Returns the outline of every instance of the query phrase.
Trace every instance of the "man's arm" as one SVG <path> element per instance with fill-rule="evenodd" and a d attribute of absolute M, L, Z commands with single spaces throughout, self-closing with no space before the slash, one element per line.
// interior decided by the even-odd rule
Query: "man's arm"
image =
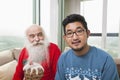
<path fill-rule="evenodd" d="M 53 44 L 51 44 L 50 51 L 50 65 L 51 67 L 53 79 L 55 77 L 57 65 L 58 60 L 60 56 L 61 52 L 57 45 Z"/>
<path fill-rule="evenodd" d="M 117 68 L 115 63 L 113 59 L 110 57 L 109 56 L 106 60 L 106 61 L 103 71 L 102 75 L 102 79 L 100 80 L 120 80 L 118 74 Z"/>
<path fill-rule="evenodd" d="M 65 77 L 64 72 L 64 61 L 63 63 L 64 59 L 63 55 L 61 55 L 58 61 L 57 68 L 56 77 L 55 75 L 55 80 L 65 80 L 65 78 L 64 75 Z"/>
<path fill-rule="evenodd" d="M 20 54 L 17 66 L 16 65 L 16 70 L 13 77 L 13 80 L 23 80 L 24 75 L 23 68 L 23 60 L 25 52 L 25 49 L 23 49 Z M 27 56 L 26 55 L 26 57 L 27 57 Z"/>

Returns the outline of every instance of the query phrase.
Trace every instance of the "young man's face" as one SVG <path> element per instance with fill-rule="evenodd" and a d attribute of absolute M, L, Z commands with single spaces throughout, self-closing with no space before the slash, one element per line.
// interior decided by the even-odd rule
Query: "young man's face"
<path fill-rule="evenodd" d="M 82 49 L 86 44 L 87 46 L 87 40 L 90 33 L 90 32 L 88 29 L 86 32 L 86 30 L 80 22 L 75 22 L 67 24 L 65 29 L 66 33 L 65 31 L 66 35 L 65 33 L 64 38 L 66 42 L 68 45 L 69 46 L 73 49 L 78 51 Z"/>

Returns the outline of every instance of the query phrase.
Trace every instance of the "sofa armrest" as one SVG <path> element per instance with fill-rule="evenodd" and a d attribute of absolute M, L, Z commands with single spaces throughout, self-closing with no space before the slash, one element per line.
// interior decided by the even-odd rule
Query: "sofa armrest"
<path fill-rule="evenodd" d="M 0 53 L 0 66 L 9 62 L 13 60 L 14 59 L 12 53 L 12 51 L 10 50 L 6 50 L 1 52 Z"/>

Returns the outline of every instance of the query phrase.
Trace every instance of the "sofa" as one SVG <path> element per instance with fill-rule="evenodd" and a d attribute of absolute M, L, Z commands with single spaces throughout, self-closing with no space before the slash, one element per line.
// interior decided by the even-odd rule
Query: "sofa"
<path fill-rule="evenodd" d="M 120 58 L 116 58 L 118 59 L 114 59 L 115 63 L 116 63 L 119 75 L 120 78 Z"/>
<path fill-rule="evenodd" d="M 0 53 L 0 80 L 12 80 L 12 78 L 14 74 L 16 67 L 19 55 L 20 51 L 22 50 L 18 48 L 14 48 L 16 49 L 2 51 Z"/>
<path fill-rule="evenodd" d="M 0 52 L 0 80 L 12 80 L 12 78 L 14 74 L 16 67 L 19 55 L 19 54 L 21 50 L 22 49 L 16 48 L 15 49 L 9 50 L 7 50 Z M 117 66 L 118 71 L 119 73 L 119 77 L 120 75 L 120 59 L 114 59 Z M 66 48 L 66 50 L 64 51 L 66 51 L 70 48 Z"/>

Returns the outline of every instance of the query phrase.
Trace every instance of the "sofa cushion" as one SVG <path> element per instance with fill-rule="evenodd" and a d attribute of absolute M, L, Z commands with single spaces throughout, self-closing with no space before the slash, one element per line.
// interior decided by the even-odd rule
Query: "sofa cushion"
<path fill-rule="evenodd" d="M 7 50 L 0 52 L 0 65 L 6 64 L 7 63 L 13 60 L 14 59 L 12 53 L 12 51 L 10 50 Z"/>
<path fill-rule="evenodd" d="M 0 80 L 12 80 L 12 78 L 14 74 L 16 68 L 17 62 L 18 61 L 14 60 L 4 65 L 0 66 Z"/>

